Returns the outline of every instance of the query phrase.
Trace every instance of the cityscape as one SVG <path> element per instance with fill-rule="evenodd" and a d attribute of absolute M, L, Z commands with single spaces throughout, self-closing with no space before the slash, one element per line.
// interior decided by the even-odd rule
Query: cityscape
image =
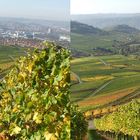
<path fill-rule="evenodd" d="M 69 44 L 70 40 L 70 31 L 68 27 L 62 25 L 58 26 L 52 25 L 47 25 L 43 23 L 45 21 L 43 20 L 35 20 L 36 22 L 31 21 L 33 20 L 26 19 L 22 19 L 6 18 L 0 18 L 0 44 L 3 45 L 18 45 L 22 47 L 35 47 L 33 46 L 39 47 L 41 46 L 41 42 L 44 41 L 52 41 L 63 44 Z"/>

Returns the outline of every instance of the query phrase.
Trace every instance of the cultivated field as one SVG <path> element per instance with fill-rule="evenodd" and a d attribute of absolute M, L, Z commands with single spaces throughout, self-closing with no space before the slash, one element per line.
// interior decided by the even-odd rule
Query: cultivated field
<path fill-rule="evenodd" d="M 118 104 L 116 103 L 121 104 L 121 100 L 123 102 L 133 99 L 132 98 L 138 97 L 140 93 L 140 60 L 134 56 L 132 55 L 130 56 L 115 55 L 111 56 L 91 57 L 89 57 L 73 59 L 71 63 L 71 68 L 73 73 L 72 76 L 76 75 L 75 78 L 75 84 L 73 84 L 71 89 L 72 93 L 71 97 L 71 101 L 74 102 L 78 103 L 80 107 L 84 110 L 88 110 L 107 105 L 111 105 Z M 78 84 L 78 82 L 80 78 L 80 82 Z"/>

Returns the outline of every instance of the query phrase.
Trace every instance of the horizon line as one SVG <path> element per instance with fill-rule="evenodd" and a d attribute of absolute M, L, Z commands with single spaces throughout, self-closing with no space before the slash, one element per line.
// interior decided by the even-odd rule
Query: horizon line
<path fill-rule="evenodd" d="M 140 14 L 140 12 L 135 13 L 131 13 L 127 12 L 129 13 L 84 13 L 86 14 L 82 13 L 81 14 L 79 13 L 75 14 L 77 13 L 71 14 L 69 15 L 102 15 L 113 14 L 111 15 L 116 14 L 116 15 L 119 14 Z"/>
<path fill-rule="evenodd" d="M 60 19 L 61 20 L 56 19 L 58 20 L 52 19 L 43 18 L 39 17 L 41 18 L 37 17 L 39 18 L 35 17 L 26 17 L 20 16 L 22 17 L 18 16 L 1 16 L 0 14 L 0 18 L 8 18 L 17 19 L 21 19 L 34 20 L 42 20 L 46 21 L 44 20 L 49 21 L 53 21 L 64 22 L 68 22 L 70 20 L 65 19 L 67 20 L 62 20 Z"/>

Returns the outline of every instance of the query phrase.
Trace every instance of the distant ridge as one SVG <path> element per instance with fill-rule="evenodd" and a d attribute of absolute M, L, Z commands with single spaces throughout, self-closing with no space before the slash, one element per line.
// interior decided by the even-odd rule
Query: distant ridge
<path fill-rule="evenodd" d="M 114 26 L 122 24 L 125 24 L 130 26 L 133 27 L 140 29 L 140 13 L 133 13 L 135 14 L 131 13 L 133 14 L 93 14 L 77 15 L 72 15 L 71 18 L 73 20 L 84 23 L 90 25 L 91 25 L 98 28 L 103 28 L 107 27 Z"/>
<path fill-rule="evenodd" d="M 108 31 L 113 31 L 123 33 L 132 34 L 136 33 L 140 33 L 140 30 L 133 27 L 129 26 L 125 24 L 121 24 L 123 25 L 118 25 L 111 28 L 108 28 Z"/>
<path fill-rule="evenodd" d="M 71 31 L 72 33 L 85 34 L 89 34 L 102 35 L 106 35 L 107 33 L 107 32 L 102 30 L 98 28 L 96 28 L 92 26 L 85 24 L 75 21 L 71 21 Z"/>
<path fill-rule="evenodd" d="M 47 26 L 52 27 L 64 28 L 69 29 L 69 22 L 67 21 L 60 21 L 41 19 L 36 19 L 30 18 L 32 19 L 27 18 L 13 17 L 0 17 L 0 26 L 7 26 L 7 24 L 11 24 L 9 25 L 13 24 L 14 25 L 19 24 L 23 24 L 25 26 L 35 25 L 39 25 L 45 27 L 49 27 Z"/>

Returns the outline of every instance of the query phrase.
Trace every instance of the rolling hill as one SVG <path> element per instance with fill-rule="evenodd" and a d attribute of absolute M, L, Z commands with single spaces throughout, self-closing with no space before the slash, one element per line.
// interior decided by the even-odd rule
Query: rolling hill
<path fill-rule="evenodd" d="M 89 34 L 102 35 L 106 35 L 107 33 L 107 32 L 102 30 L 98 28 L 96 28 L 92 26 L 78 22 L 74 21 L 71 21 L 71 32 L 73 33 L 84 34 L 91 35 Z"/>
<path fill-rule="evenodd" d="M 124 24 L 126 24 L 133 27 L 140 29 L 140 14 L 86 14 L 82 15 L 72 15 L 71 18 L 73 20 L 87 24 L 91 25 L 95 27 L 102 28 L 114 26 Z"/>
<path fill-rule="evenodd" d="M 71 41 L 72 39 L 71 46 L 72 52 L 74 52 L 74 56 L 75 56 L 75 52 L 78 57 L 84 55 L 82 56 L 91 55 L 102 55 L 121 54 L 127 55 L 130 54 L 139 54 L 140 50 L 139 43 L 140 45 L 140 30 L 130 26 L 124 24 L 111 27 L 110 27 L 105 31 L 101 29 L 90 26 L 86 24 L 71 21 Z"/>
<path fill-rule="evenodd" d="M 135 34 L 140 33 L 140 30 L 125 24 L 121 24 L 123 25 L 118 25 L 111 28 L 108 28 L 107 31 L 111 31 L 123 33 L 130 34 Z"/>

